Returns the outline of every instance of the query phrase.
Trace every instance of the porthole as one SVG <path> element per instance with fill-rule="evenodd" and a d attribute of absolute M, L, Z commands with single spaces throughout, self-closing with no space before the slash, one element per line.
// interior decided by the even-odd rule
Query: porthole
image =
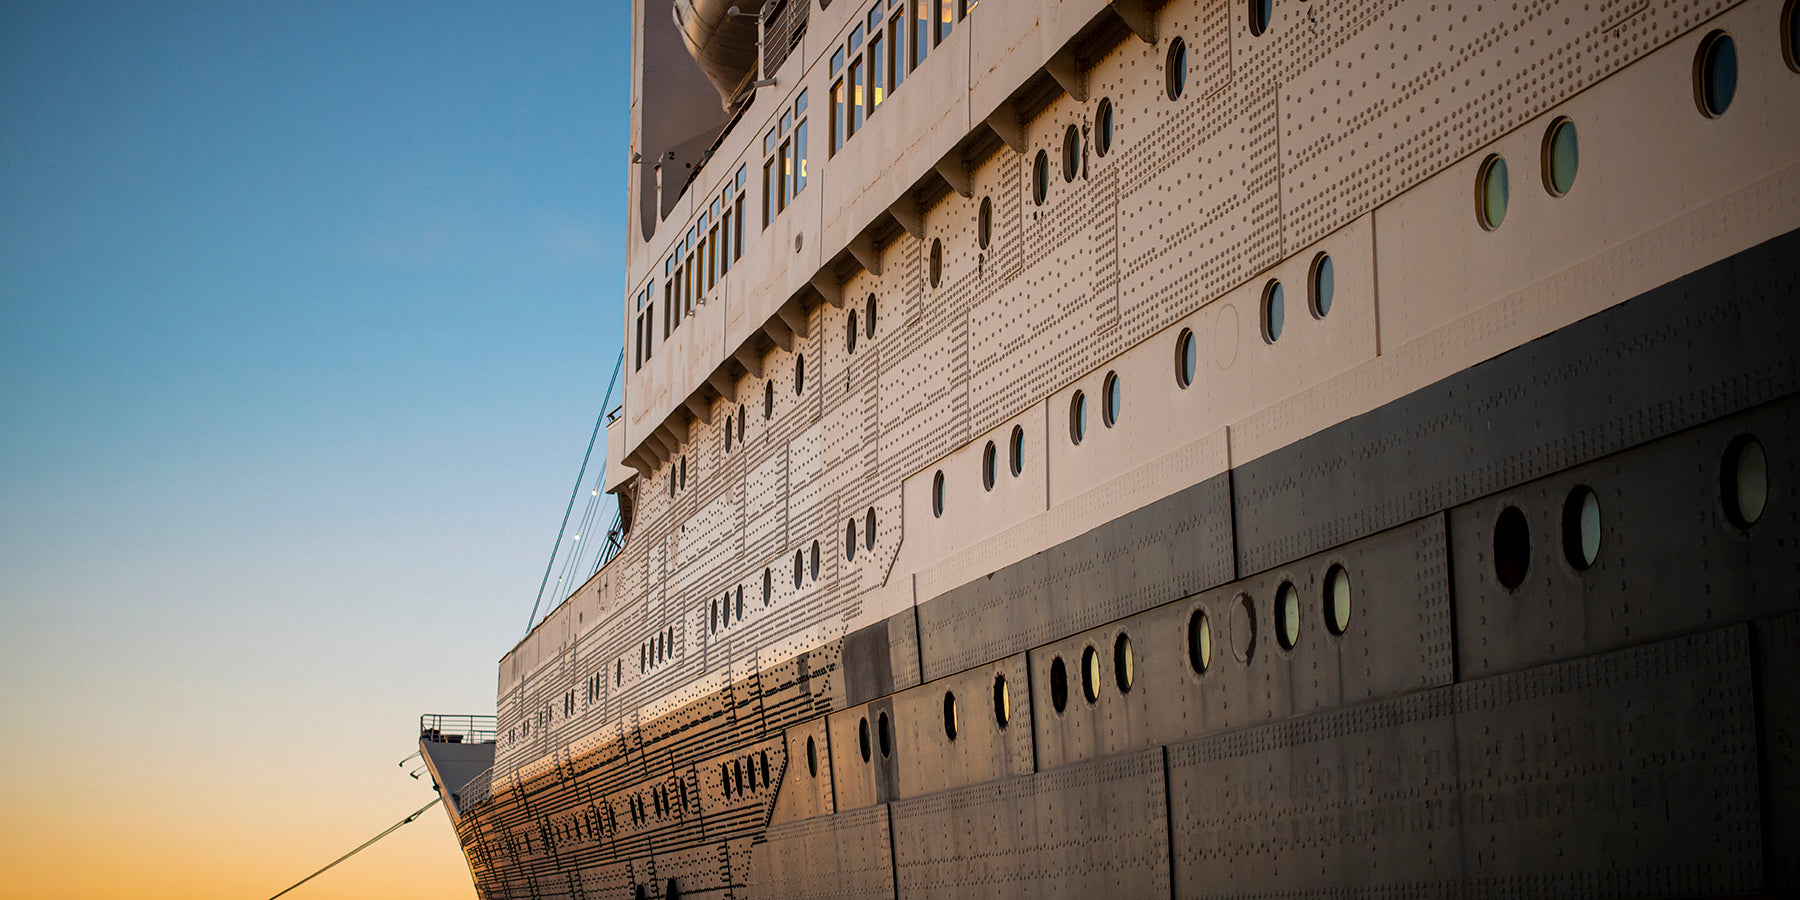
<path fill-rule="evenodd" d="M 941 240 L 934 238 L 929 253 L 929 278 L 931 287 L 935 289 L 939 286 L 942 274 L 942 251 Z"/>
<path fill-rule="evenodd" d="M 876 515 L 874 507 L 870 507 L 866 514 L 864 534 L 865 549 L 869 550 L 873 550 L 876 542 Z"/>
<path fill-rule="evenodd" d="M 719 626 L 719 601 L 713 600 L 709 622 L 709 633 L 716 633 Z"/>
<path fill-rule="evenodd" d="M 766 421 L 772 416 L 774 397 L 774 386 L 773 381 L 765 382 L 765 391 L 763 416 Z"/>
<path fill-rule="evenodd" d="M 1072 443 L 1078 445 L 1084 437 L 1087 422 L 1085 394 L 1077 390 L 1072 398 L 1070 408 L 1070 435 Z"/>
<path fill-rule="evenodd" d="M 1196 674 L 1205 674 L 1210 667 L 1212 652 L 1212 640 L 1210 622 L 1204 609 L 1196 609 L 1190 616 L 1187 632 L 1189 662 Z"/>
<path fill-rule="evenodd" d="M 743 590 L 741 584 L 736 590 L 734 620 L 741 620 L 743 613 Z"/>
<path fill-rule="evenodd" d="M 795 392 L 797 396 L 803 394 L 805 375 L 805 361 L 803 353 L 796 356 L 795 369 Z"/>
<path fill-rule="evenodd" d="M 1113 119 L 1113 107 L 1109 98 L 1101 99 L 1097 108 L 1094 123 L 1094 145 L 1097 156 L 1104 158 L 1110 150 L 1112 141 Z"/>
<path fill-rule="evenodd" d="M 686 485 L 687 465 L 687 460 L 685 455 L 680 459 L 679 472 L 680 489 L 685 489 Z"/>
<path fill-rule="evenodd" d="M 797 550 L 794 559 L 794 585 L 797 590 L 803 586 L 804 565 L 804 555 L 802 551 Z"/>
<path fill-rule="evenodd" d="M 1133 649 L 1129 637 L 1122 632 L 1115 640 L 1114 653 L 1114 671 L 1116 684 L 1121 693 L 1129 693 L 1134 682 L 1134 662 Z"/>
<path fill-rule="evenodd" d="M 1725 454 L 1721 481 L 1721 495 L 1727 518 L 1738 528 L 1746 529 L 1756 524 L 1765 512 L 1768 496 L 1768 475 L 1765 448 L 1755 436 L 1744 434 L 1732 441 Z"/>
<path fill-rule="evenodd" d="M 677 879 L 673 878 L 669 878 L 666 882 L 664 896 L 664 900 L 680 900 L 681 896 Z"/>
<path fill-rule="evenodd" d="M 740 445 L 742 444 L 745 434 L 746 412 L 744 405 L 740 404 L 737 419 L 737 438 Z"/>
<path fill-rule="evenodd" d="M 947 691 L 944 696 L 943 706 L 944 726 L 947 739 L 955 742 L 960 726 L 959 715 L 954 694 Z"/>
<path fill-rule="evenodd" d="M 1103 422 L 1106 427 L 1113 427 L 1118 421 L 1122 407 L 1122 389 L 1119 377 L 1113 372 L 1109 372 L 1104 381 L 1103 408 Z"/>
<path fill-rule="evenodd" d="M 1248 663 L 1255 653 L 1257 624 L 1252 598 L 1247 593 L 1238 595 L 1237 602 L 1232 606 L 1229 628 L 1229 640 L 1233 653 L 1240 662 Z"/>
<path fill-rule="evenodd" d="M 1022 427 L 1015 425 L 1010 438 L 1010 465 L 1011 473 L 1015 478 L 1022 473 L 1024 462 L 1025 439 Z"/>
<path fill-rule="evenodd" d="M 891 757 L 891 732 L 887 713 L 883 711 L 878 715 L 877 728 L 877 738 L 881 756 L 885 759 Z"/>
<path fill-rule="evenodd" d="M 1277 638 L 1283 650 L 1291 650 L 1296 646 L 1299 633 L 1301 613 L 1299 591 L 1291 582 L 1283 582 L 1277 592 L 1275 608 L 1277 620 Z"/>
<path fill-rule="evenodd" d="M 1046 151 L 1040 149 L 1035 156 L 1033 164 L 1032 177 L 1032 193 L 1034 205 L 1040 206 L 1046 201 L 1049 183 L 1048 161 Z"/>
<path fill-rule="evenodd" d="M 732 451 L 733 433 L 729 419 L 723 431 L 724 452 L 728 454 Z"/>
<path fill-rule="evenodd" d="M 1579 161 L 1577 131 L 1572 121 L 1566 118 L 1556 118 L 1546 132 L 1542 150 L 1542 165 L 1544 185 L 1548 193 L 1554 197 L 1563 197 L 1571 189 L 1577 173 Z"/>
<path fill-rule="evenodd" d="M 1101 675 L 1101 666 L 1098 652 L 1094 647 L 1089 646 L 1084 649 L 1082 656 L 1082 688 L 1085 699 L 1091 704 L 1097 701 L 1099 694 L 1099 687 Z"/>
<path fill-rule="evenodd" d="M 1065 182 L 1072 182 L 1079 172 L 1080 140 L 1079 129 L 1072 124 L 1065 129 L 1065 138 L 1063 144 L 1062 167 Z"/>
<path fill-rule="evenodd" d="M 1194 381 L 1197 363 L 1197 349 L 1195 336 L 1191 330 L 1184 328 L 1177 338 L 1175 353 L 1175 376 L 1178 386 L 1183 389 L 1188 388 Z"/>
<path fill-rule="evenodd" d="M 1272 21 L 1272 12 L 1273 0 L 1249 0 L 1249 30 L 1253 36 L 1260 36 L 1266 32 Z"/>
<path fill-rule="evenodd" d="M 995 485 L 997 474 L 997 451 L 994 443 L 990 441 L 986 443 L 983 455 L 982 470 L 984 489 L 991 491 Z"/>
<path fill-rule="evenodd" d="M 1059 656 L 1053 659 L 1049 673 L 1050 687 L 1050 696 L 1053 708 L 1059 714 L 1065 710 L 1068 698 L 1068 694 L 1066 670 L 1062 658 Z"/>
<path fill-rule="evenodd" d="M 812 544 L 810 550 L 810 578 L 815 582 L 818 578 L 820 573 L 821 555 L 820 543 L 816 539 Z"/>
<path fill-rule="evenodd" d="M 1181 37 L 1174 37 L 1167 52 L 1165 70 L 1165 89 L 1167 97 L 1172 101 L 1180 98 L 1185 88 L 1185 80 L 1187 69 L 1185 43 Z"/>
<path fill-rule="evenodd" d="M 771 779 L 770 765 L 768 759 L 767 751 L 759 751 L 759 763 L 761 782 L 765 788 L 770 785 Z"/>
<path fill-rule="evenodd" d="M 993 688 L 993 695 L 994 713 L 997 725 L 1001 728 L 1006 728 L 1010 720 L 1011 708 L 1010 691 L 1004 676 L 996 675 Z"/>
<path fill-rule="evenodd" d="M 1734 99 L 1738 74 L 1737 55 L 1732 37 L 1724 31 L 1714 31 L 1701 42 L 1696 58 L 1694 79 L 1696 103 L 1703 114 L 1710 118 L 1722 117 Z"/>
<path fill-rule="evenodd" d="M 1347 630 L 1351 615 L 1351 582 L 1347 571 L 1342 565 L 1334 564 L 1328 571 L 1324 584 L 1323 600 L 1326 624 L 1332 635 L 1343 635 Z"/>
<path fill-rule="evenodd" d="M 772 597 L 772 570 L 766 567 L 763 577 L 762 592 L 762 603 L 766 607 L 770 604 Z"/>
<path fill-rule="evenodd" d="M 853 517 L 847 524 L 846 532 L 845 555 L 846 561 L 854 561 L 855 554 L 857 547 L 856 522 Z"/>
<path fill-rule="evenodd" d="M 872 339 L 876 333 L 877 310 L 877 297 L 872 293 L 867 296 L 865 314 L 865 337 Z"/>
<path fill-rule="evenodd" d="M 941 470 L 934 475 L 932 491 L 932 506 L 935 517 L 942 517 L 945 505 L 945 485 L 944 476 Z"/>
<path fill-rule="evenodd" d="M 815 740 L 812 736 L 808 736 L 806 743 L 806 758 L 810 777 L 816 778 L 818 775 L 818 760 Z"/>
<path fill-rule="evenodd" d="M 848 312 L 846 327 L 846 345 L 847 353 L 854 354 L 858 338 L 857 312 L 853 309 Z"/>
<path fill-rule="evenodd" d="M 1273 344 L 1278 341 L 1283 331 L 1285 318 L 1284 303 L 1284 289 L 1278 280 L 1271 279 L 1265 286 L 1262 297 L 1262 334 L 1266 343 Z"/>
<path fill-rule="evenodd" d="M 1601 538 L 1600 508 L 1597 496 L 1591 488 L 1583 485 L 1572 490 L 1565 501 L 1562 514 L 1562 542 L 1565 559 L 1577 571 L 1587 570 L 1597 559 Z"/>
<path fill-rule="evenodd" d="M 1321 252 L 1315 258 L 1311 266 L 1309 276 L 1309 307 L 1314 317 L 1321 319 L 1329 314 L 1334 297 L 1334 266 L 1329 254 Z"/>
<path fill-rule="evenodd" d="M 648 900 L 647 888 L 642 884 L 636 884 L 634 892 L 634 896 L 635 900 Z"/>
<path fill-rule="evenodd" d="M 1507 589 L 1516 589 L 1524 582 L 1530 563 L 1530 541 L 1529 526 L 1524 515 L 1517 507 L 1507 506 L 1497 518 L 1494 529 L 1493 550 L 1496 577 Z"/>
<path fill-rule="evenodd" d="M 991 200 L 987 197 L 983 197 L 978 212 L 978 243 L 980 248 L 984 250 L 988 248 L 991 240 L 992 218 L 992 209 Z"/>
<path fill-rule="evenodd" d="M 859 740 L 862 759 L 866 762 L 870 761 L 872 757 L 870 732 L 868 720 L 865 716 L 860 719 L 859 726 Z"/>
<path fill-rule="evenodd" d="M 1800 0 L 1787 0 L 1782 13 L 1782 40 L 1784 60 L 1790 68 L 1796 72 L 1800 72 L 1800 14 L 1797 14 L 1797 7 L 1800 7 Z"/>
<path fill-rule="evenodd" d="M 1483 162 L 1478 170 L 1475 188 L 1475 199 L 1478 222 L 1483 229 L 1491 231 L 1500 227 L 1506 215 L 1509 201 L 1509 188 L 1507 167 L 1504 159 L 1496 154 L 1491 154 Z"/>

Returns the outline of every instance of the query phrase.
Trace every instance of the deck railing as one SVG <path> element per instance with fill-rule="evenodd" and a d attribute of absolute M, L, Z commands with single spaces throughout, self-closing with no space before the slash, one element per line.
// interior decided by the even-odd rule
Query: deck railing
<path fill-rule="evenodd" d="M 493 743 L 496 735 L 496 717 L 491 715 L 464 715 L 424 714 L 420 717 L 420 739 L 443 743 Z"/>

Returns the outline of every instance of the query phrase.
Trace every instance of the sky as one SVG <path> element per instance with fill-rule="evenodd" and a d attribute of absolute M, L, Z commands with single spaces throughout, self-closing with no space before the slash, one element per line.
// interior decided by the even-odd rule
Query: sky
<path fill-rule="evenodd" d="M 0 797 L 0 898 L 267 898 L 431 800 L 428 780 L 407 778 L 421 712 L 493 713 L 497 659 L 520 638 L 622 340 L 628 3 L 326 3 L 0 1 Z M 437 809 L 288 897 L 473 897 L 468 869 L 444 812 Z"/>

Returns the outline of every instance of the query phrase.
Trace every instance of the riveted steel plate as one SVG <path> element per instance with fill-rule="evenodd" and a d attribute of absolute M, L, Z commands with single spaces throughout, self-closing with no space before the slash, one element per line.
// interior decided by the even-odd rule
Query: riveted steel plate
<path fill-rule="evenodd" d="M 679 850 L 657 852 L 654 860 L 658 878 L 655 886 L 662 892 L 652 894 L 667 900 L 675 896 L 688 900 L 722 900 L 731 896 L 728 855 L 724 842 L 717 842 Z M 668 890 L 672 880 L 676 889 L 673 893 Z"/>
<path fill-rule="evenodd" d="M 1760 887 L 1761 865 L 1755 719 L 1748 629 L 1735 627 L 1189 742 L 1169 748 L 1176 896 L 1340 896 L 1346 883 L 1375 892 L 1480 896 L 1675 896 L 1748 893 Z"/>
<path fill-rule="evenodd" d="M 744 745 L 733 752 L 710 758 L 697 764 L 692 792 L 697 803 L 706 841 L 719 841 L 752 835 L 767 825 L 781 785 L 787 776 L 788 760 L 785 737 L 778 737 L 773 740 Z"/>
<path fill-rule="evenodd" d="M 756 900 L 892 900 L 895 896 L 888 807 L 877 805 L 829 816 L 776 825 L 769 829 L 766 842 L 754 848 L 751 875 L 745 895 Z"/>
<path fill-rule="evenodd" d="M 1152 897 L 1168 895 L 1168 825 L 1162 748 L 1071 766 L 1057 771 L 999 781 L 892 804 L 896 877 L 901 897 L 951 897 L 970 896 L 1032 898 Z"/>
<path fill-rule="evenodd" d="M 847 635 L 842 642 L 842 666 L 846 705 L 856 705 L 919 684 L 917 627 L 914 608 L 909 609 Z"/>
<path fill-rule="evenodd" d="M 1232 576 L 1231 506 L 1227 473 L 1223 473 L 933 599 L 917 607 L 923 678 L 934 680 L 1228 581 Z"/>
<path fill-rule="evenodd" d="M 898 757 L 901 751 L 893 739 L 893 700 L 892 696 L 830 715 L 827 720 L 835 805 L 838 810 L 847 810 L 886 802 L 894 796 L 897 779 Z M 887 752 L 883 753 L 882 722 L 887 721 Z"/>
<path fill-rule="evenodd" d="M 898 749 L 896 797 L 912 797 L 1003 778 L 1030 774 L 1034 769 L 1031 718 L 1026 696 L 1028 682 L 1026 657 L 1021 654 L 902 692 L 893 698 L 893 730 Z"/>
<path fill-rule="evenodd" d="M 1793 565 L 1800 530 L 1800 399 L 1791 397 L 1468 503 L 1451 512 L 1452 551 L 1461 671 L 1468 677 L 1507 671 L 1800 608 L 1800 570 Z M 1767 506 L 1760 520 L 1746 529 L 1728 519 L 1722 497 L 1726 455 L 1741 435 L 1755 435 L 1767 459 Z M 1590 492 L 1598 515 L 1597 545 L 1582 543 L 1583 492 Z M 1497 525 L 1507 508 L 1518 509 L 1529 529 L 1523 545 Z M 1526 560 L 1520 584 L 1510 590 L 1500 579 L 1500 561 Z M 1590 566 L 1582 568 L 1589 546 L 1596 550 Z"/>
<path fill-rule="evenodd" d="M 1769 889 L 1773 892 L 1800 892 L 1800 664 L 1800 612 L 1754 622 L 1752 628 L 1756 646 L 1758 690 L 1767 833 L 1764 845 L 1770 848 Z"/>
<path fill-rule="evenodd" d="M 1793 259 L 1800 258 L 1800 232 L 1791 232 L 1704 268 L 1232 470 L 1239 571 L 1254 572 L 1768 401 L 1800 391 L 1800 363 L 1793 352 L 1800 319 Z M 1544 399 L 1552 397 L 1578 415 L 1544 415 Z"/>
<path fill-rule="evenodd" d="M 793 768 L 781 781 L 771 818 L 772 824 L 832 814 L 835 810 L 832 783 L 831 755 L 826 720 L 820 717 L 787 729 L 785 734 L 786 756 Z"/>
<path fill-rule="evenodd" d="M 1430 517 L 1031 651 L 1032 694 L 1039 766 L 1044 769 L 1087 759 L 1451 683 L 1453 672 L 1449 582 L 1443 516 Z M 1285 585 L 1292 585 L 1297 598 L 1298 629 L 1291 649 L 1279 640 L 1278 599 Z M 1340 635 L 1328 621 L 1334 570 L 1348 578 L 1348 618 Z M 1056 710 L 1052 685 L 1057 660 L 1061 660 L 1066 697 L 1063 710 Z M 1090 648 L 1096 668 L 1086 664 Z"/>

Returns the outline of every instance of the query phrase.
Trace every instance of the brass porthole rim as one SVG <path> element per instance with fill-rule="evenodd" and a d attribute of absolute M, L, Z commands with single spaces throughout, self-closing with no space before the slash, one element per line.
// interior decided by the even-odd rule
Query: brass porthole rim
<path fill-rule="evenodd" d="M 1323 320 L 1328 313 L 1320 308 L 1319 274 L 1322 266 L 1330 261 L 1329 251 L 1321 250 L 1316 253 L 1309 264 L 1307 276 L 1307 303 L 1309 311 L 1314 319 Z"/>
<path fill-rule="evenodd" d="M 1730 33 L 1723 29 L 1714 29 L 1700 41 L 1694 61 L 1692 79 L 1695 103 L 1702 115 L 1709 119 L 1720 119 L 1727 110 L 1713 110 L 1706 96 L 1706 78 L 1707 62 L 1713 50 L 1721 41 L 1728 40 L 1735 42 Z"/>
<path fill-rule="evenodd" d="M 1504 220 L 1504 213 L 1501 217 L 1501 222 L 1492 221 L 1486 202 L 1487 185 L 1489 177 L 1496 165 L 1504 165 L 1504 157 L 1496 152 L 1487 155 L 1479 166 L 1474 184 L 1474 204 L 1477 222 L 1484 231 L 1492 232 L 1498 229 Z M 1508 203 L 1510 206 L 1510 179 L 1508 189 Z"/>
<path fill-rule="evenodd" d="M 1555 183 L 1553 162 L 1555 138 L 1563 125 L 1574 127 L 1573 120 L 1567 116 L 1557 116 L 1551 122 L 1544 132 L 1541 148 L 1541 176 L 1543 185 L 1547 193 L 1553 198 L 1565 197 L 1570 191 L 1558 190 Z M 1577 141 L 1580 134 L 1577 130 Z"/>

